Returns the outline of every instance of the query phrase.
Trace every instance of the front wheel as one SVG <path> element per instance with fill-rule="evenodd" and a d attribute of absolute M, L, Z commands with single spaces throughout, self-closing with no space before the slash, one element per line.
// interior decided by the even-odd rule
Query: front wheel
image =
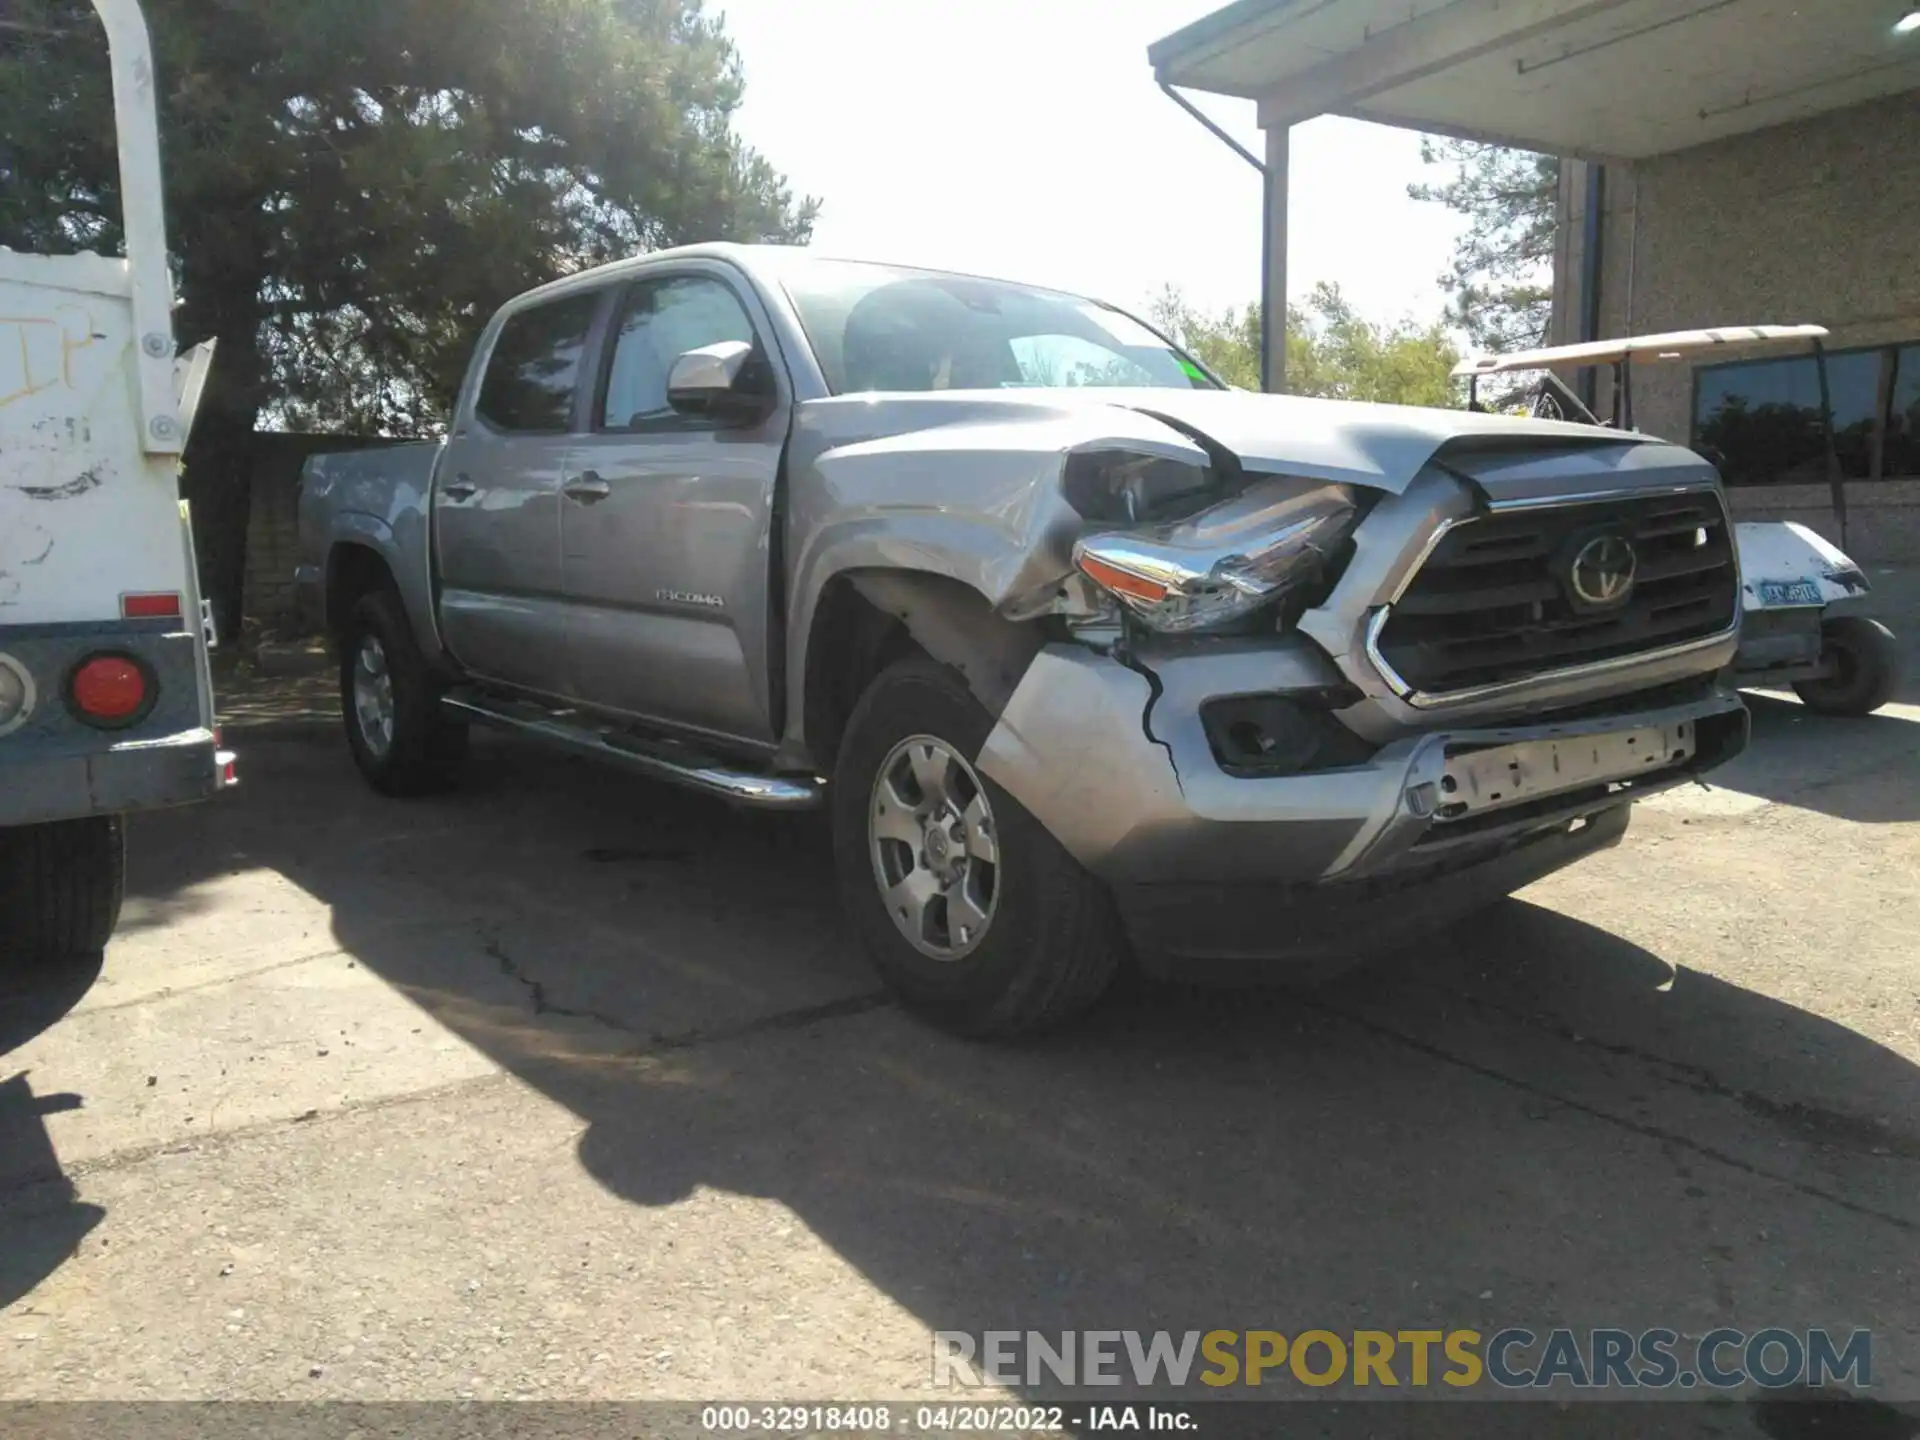
<path fill-rule="evenodd" d="M 1053 1027 L 1090 1007 L 1106 990 L 1116 973 L 1122 939 L 1111 897 L 1012 796 L 981 774 L 976 763 L 995 722 L 953 671 L 928 661 L 911 659 L 891 666 L 868 689 L 848 722 L 832 780 L 832 820 L 838 879 L 845 908 L 883 979 L 907 1007 L 945 1029 L 972 1036 L 1008 1036 Z"/>
<path fill-rule="evenodd" d="M 124 893 L 125 853 L 123 820 L 118 815 L 101 815 L 0 830 L 0 953 L 33 961 L 58 961 L 98 954 L 106 946 L 118 922 Z"/>
<path fill-rule="evenodd" d="M 445 719 L 439 707 L 440 688 L 419 650 L 397 596 L 385 590 L 365 595 L 355 606 L 339 642 L 341 708 L 354 761 L 368 782 L 385 795 L 416 796 L 448 788 L 458 780 L 468 749 L 468 728 Z"/>
<path fill-rule="evenodd" d="M 1808 708 L 1822 714 L 1862 718 L 1891 701 L 1899 682 L 1899 654 L 1896 641 L 1887 627 L 1875 620 L 1858 616 L 1846 616 L 1826 621 L 1822 627 L 1822 655 L 1832 663 L 1833 673 L 1825 678 L 1794 684 L 1795 693 Z"/>

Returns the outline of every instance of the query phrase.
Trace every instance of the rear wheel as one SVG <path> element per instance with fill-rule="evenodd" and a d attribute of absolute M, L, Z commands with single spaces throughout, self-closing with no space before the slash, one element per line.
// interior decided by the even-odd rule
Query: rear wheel
<path fill-rule="evenodd" d="M 1853 717 L 1866 716 L 1891 701 L 1900 680 L 1898 646 L 1889 629 L 1878 621 L 1854 615 L 1827 620 L 1822 626 L 1822 656 L 1832 664 L 1834 673 L 1826 678 L 1794 684 L 1795 692 L 1808 708 L 1823 714 Z"/>
<path fill-rule="evenodd" d="M 1117 969 L 1122 940 L 1111 897 L 1014 798 L 980 773 L 975 762 L 993 727 L 993 719 L 951 670 L 917 658 L 893 665 L 870 686 L 850 718 L 834 772 L 832 810 L 836 863 L 844 905 L 879 973 L 906 1006 L 944 1028 L 973 1036 L 1006 1036 L 1053 1027 L 1091 1006 L 1105 992 Z"/>
<path fill-rule="evenodd" d="M 125 853 L 123 820 L 117 815 L 102 815 L 0 830 L 0 950 L 10 958 L 53 961 L 92 955 L 103 950 L 118 923 L 124 892 Z"/>
<path fill-rule="evenodd" d="M 420 653 L 398 598 L 386 590 L 365 595 L 354 607 L 340 642 L 340 684 L 342 713 L 355 762 L 369 783 L 386 795 L 407 796 L 443 790 L 457 782 L 468 751 L 468 728 L 445 718 L 439 706 L 441 688 Z"/>

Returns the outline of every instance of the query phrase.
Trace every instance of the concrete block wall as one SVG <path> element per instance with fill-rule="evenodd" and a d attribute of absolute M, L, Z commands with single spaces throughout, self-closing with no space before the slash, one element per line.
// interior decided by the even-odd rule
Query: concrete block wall
<path fill-rule="evenodd" d="M 295 433 L 259 433 L 254 438 L 244 580 L 243 614 L 246 621 L 270 632 L 286 633 L 293 626 L 292 573 L 297 560 L 297 491 L 301 467 L 310 455 L 396 443 L 388 440 Z"/>

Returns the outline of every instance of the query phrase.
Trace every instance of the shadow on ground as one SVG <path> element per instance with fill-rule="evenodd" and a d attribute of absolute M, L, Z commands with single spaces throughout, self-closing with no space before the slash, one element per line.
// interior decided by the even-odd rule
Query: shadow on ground
<path fill-rule="evenodd" d="M 1907 713 L 1882 713 L 1851 719 L 1819 716 L 1790 699 L 1750 692 L 1745 696 L 1752 719 L 1752 743 L 1746 753 L 1709 777 L 1710 785 L 1864 824 L 1894 824 L 1920 820 L 1920 720 Z"/>
<path fill-rule="evenodd" d="M 68 1094 L 36 1095 L 25 1071 L 0 1080 L 0 1193 L 31 1187 L 31 1208 L 16 1217 L 0 1216 L 0 1311 L 26 1295 L 67 1259 L 106 1215 L 100 1207 L 82 1202 L 60 1166 L 45 1125 L 45 1116 L 82 1106 L 82 1097 Z M 61 966 L 32 965 L 10 958 L 0 958 L 0 1077 L 7 1073 L 4 1057 L 58 1021 L 86 994 L 100 973 L 101 957 L 97 955 Z"/>
<path fill-rule="evenodd" d="M 824 829 L 812 818 L 767 820 L 489 737 L 467 790 L 440 800 L 397 805 L 366 794 L 334 737 L 242 741 L 245 784 L 212 808 L 142 822 L 137 894 L 161 905 L 233 866 L 269 866 L 330 905 L 338 944 L 457 1033 L 586 1122 L 578 1160 L 610 1191 L 642 1206 L 670 1205 L 702 1186 L 777 1199 L 889 1296 L 934 1329 L 1499 1328 L 1504 1324 L 1801 1326 L 1861 1318 L 1916 1330 L 1913 1284 L 1888 1257 L 1912 1252 L 1920 1227 L 1920 1072 L 1901 1056 L 1814 1014 L 1687 970 L 1582 921 L 1520 902 L 1312 996 L 1136 987 L 1077 1030 L 1041 1043 L 996 1047 L 955 1042 L 899 1016 L 875 990 L 834 909 Z M 1797 1430 L 1768 1410 L 1687 1408 L 1686 1434 L 1895 1434 L 1887 1429 Z M 1481 1418 L 1477 1434 L 1621 1433 L 1616 1420 L 1571 1430 L 1532 1407 L 1530 1420 Z M 1301 1412 L 1299 1433 L 1350 1433 Z M 1795 1083 L 1801 1070 L 1822 1077 L 1813 1101 Z"/>

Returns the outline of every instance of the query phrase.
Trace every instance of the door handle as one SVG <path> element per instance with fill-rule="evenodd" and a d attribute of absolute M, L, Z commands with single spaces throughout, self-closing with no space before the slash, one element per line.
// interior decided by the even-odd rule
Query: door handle
<path fill-rule="evenodd" d="M 568 498 L 585 505 L 590 505 L 610 496 L 611 486 L 594 471 L 588 470 L 562 485 L 562 491 Z"/>
<path fill-rule="evenodd" d="M 461 473 L 443 487 L 443 493 L 449 498 L 455 501 L 463 501 L 470 498 L 477 493 L 477 487 L 467 474 Z"/>

